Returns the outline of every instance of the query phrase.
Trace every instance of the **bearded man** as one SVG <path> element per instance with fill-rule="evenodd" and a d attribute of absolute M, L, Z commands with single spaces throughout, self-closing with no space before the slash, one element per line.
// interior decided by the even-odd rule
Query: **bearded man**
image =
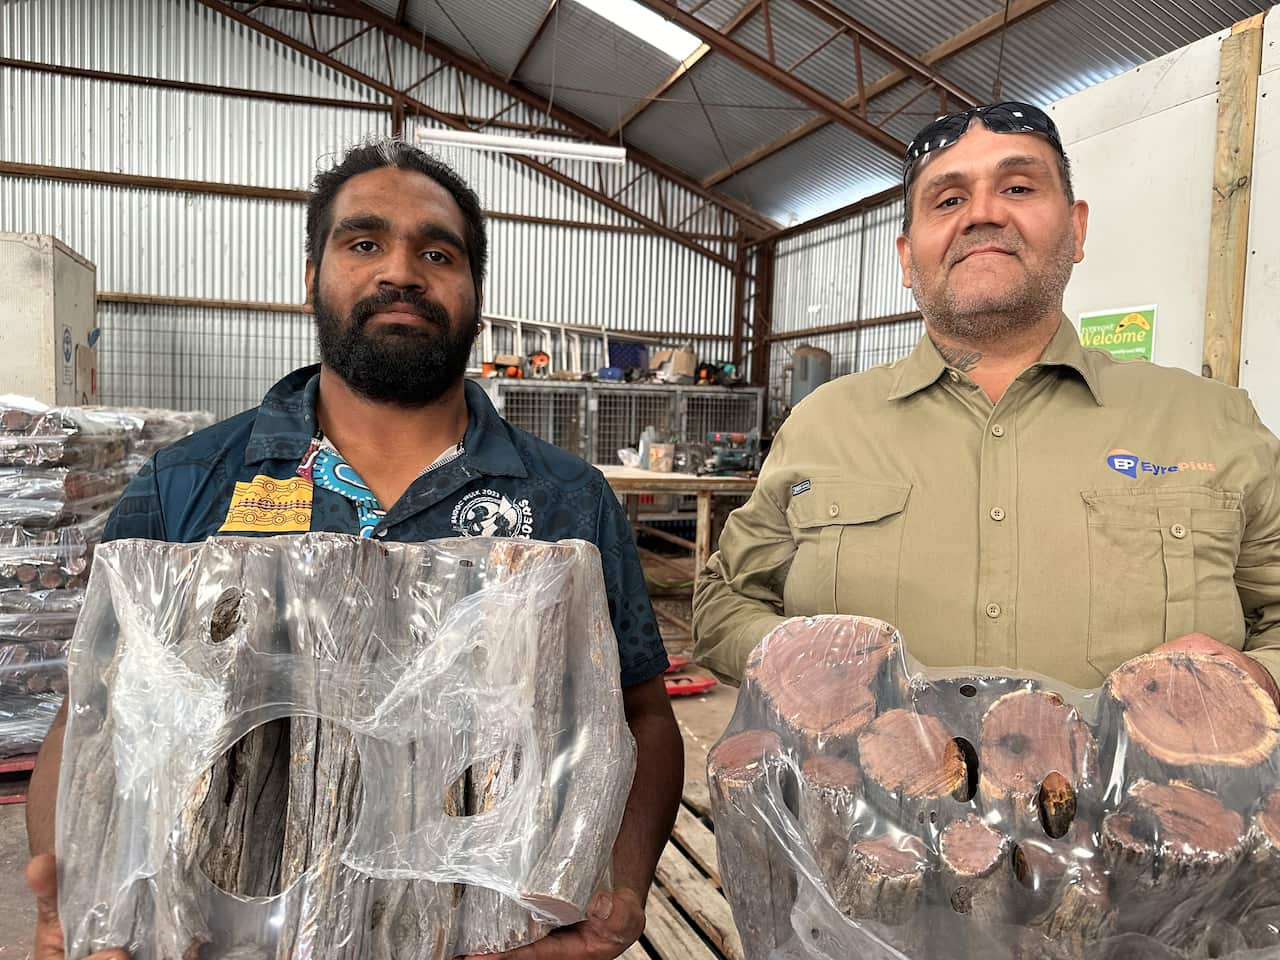
<path fill-rule="evenodd" d="M 488 241 L 479 199 L 451 168 L 402 141 L 383 141 L 352 148 L 336 167 L 316 176 L 306 214 L 306 289 L 314 313 L 321 364 L 289 373 L 267 393 L 261 405 L 158 452 L 127 490 L 108 521 L 104 539 L 138 538 L 194 543 L 216 534 L 252 536 L 325 530 L 405 543 L 476 534 L 590 541 L 598 546 L 619 653 L 625 714 L 637 746 L 637 770 L 611 865 L 613 888 L 593 898 L 585 921 L 504 955 L 512 959 L 609 960 L 621 954 L 643 931 L 646 894 L 675 817 L 683 781 L 683 748 L 661 675 L 668 666 L 627 519 L 600 472 L 581 460 L 510 425 L 499 416 L 482 389 L 464 377 L 480 317 Z M 66 710 L 65 704 L 41 750 L 28 794 L 28 829 L 33 859 L 26 872 L 38 905 L 34 960 L 55 960 L 64 954 L 56 901 L 55 805 Z M 124 957 L 120 951 L 106 951 L 89 960 Z"/>
<path fill-rule="evenodd" d="M 1096 687 L 1121 662 L 1166 645 L 1231 659 L 1274 699 L 1280 668 L 1280 441 L 1261 424 L 1245 392 L 1186 373 L 1083 348 L 1061 305 L 1073 265 L 1084 257 L 1088 206 L 1074 197 L 1067 158 L 1052 119 L 1032 105 L 1005 102 L 942 117 L 922 129 L 908 149 L 904 167 L 905 216 L 897 246 L 904 285 L 912 289 L 927 331 L 907 359 L 827 383 L 796 407 L 776 438 L 751 499 L 731 516 L 695 591 L 694 632 L 699 660 L 730 682 L 741 677 L 749 652 L 785 617 L 832 613 L 874 616 L 900 627 L 908 652 L 926 665 L 1007 667 L 1038 673 L 1079 688 Z"/>

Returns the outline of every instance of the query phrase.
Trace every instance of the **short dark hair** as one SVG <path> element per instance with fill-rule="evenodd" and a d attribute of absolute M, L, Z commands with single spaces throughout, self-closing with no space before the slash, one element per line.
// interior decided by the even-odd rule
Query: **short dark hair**
<path fill-rule="evenodd" d="M 912 224 L 914 199 L 912 189 L 921 171 L 936 154 L 932 154 L 925 157 L 911 168 L 905 187 L 904 211 L 901 231 L 904 235 L 908 233 Z M 1074 189 L 1072 181 L 1070 160 L 1065 154 L 1054 150 L 1055 156 L 1066 199 L 1069 207 L 1075 203 Z"/>
<path fill-rule="evenodd" d="M 332 206 L 338 192 L 347 181 L 360 174 L 387 167 L 420 173 L 434 181 L 448 191 L 460 208 L 465 222 L 465 242 L 472 276 L 477 292 L 481 289 L 487 260 L 488 247 L 485 221 L 478 196 L 453 169 L 440 160 L 401 140 L 379 139 L 352 146 L 337 165 L 316 175 L 307 203 L 306 228 L 306 254 L 319 271 L 327 238 L 332 226 Z"/>

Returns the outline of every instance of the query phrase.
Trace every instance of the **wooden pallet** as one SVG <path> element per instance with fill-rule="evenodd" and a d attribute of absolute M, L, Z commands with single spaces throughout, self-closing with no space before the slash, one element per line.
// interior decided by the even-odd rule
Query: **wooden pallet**
<path fill-rule="evenodd" d="M 623 954 L 624 960 L 744 960 L 744 952 L 734 924 L 729 906 L 721 891 L 714 835 L 709 825 L 709 800 L 705 783 L 696 782 L 687 785 L 672 836 L 659 861 L 656 880 L 646 905 L 646 930 L 640 941 Z"/>
<path fill-rule="evenodd" d="M 0 805 L 26 803 L 30 772 L 34 768 L 35 754 L 0 759 Z"/>

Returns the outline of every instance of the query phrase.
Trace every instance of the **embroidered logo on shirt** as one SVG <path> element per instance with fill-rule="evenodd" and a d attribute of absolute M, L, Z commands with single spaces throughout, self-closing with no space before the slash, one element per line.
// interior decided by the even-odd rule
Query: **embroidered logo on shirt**
<path fill-rule="evenodd" d="M 454 530 L 464 536 L 491 536 L 496 537 L 531 538 L 533 530 L 533 512 L 528 499 L 513 501 L 504 495 L 490 489 L 471 492 L 463 497 L 452 510 L 451 521 Z"/>
<path fill-rule="evenodd" d="M 794 497 L 809 491 L 811 488 L 811 481 L 807 479 L 795 484 L 790 488 L 792 497 Z"/>
<path fill-rule="evenodd" d="M 236 482 L 224 523 L 219 529 L 219 533 L 253 532 L 276 533 L 310 531 L 313 495 L 313 485 L 309 480 L 299 477 L 279 479 L 258 475 L 250 482 Z"/>
<path fill-rule="evenodd" d="M 1117 449 L 1111 451 L 1106 458 L 1107 465 L 1115 471 L 1136 479 L 1141 472 L 1156 476 L 1160 476 L 1172 473 L 1192 471 L 1216 471 L 1216 464 L 1211 462 L 1185 461 L 1174 464 L 1162 465 L 1142 458 L 1138 455 L 1126 450 Z"/>

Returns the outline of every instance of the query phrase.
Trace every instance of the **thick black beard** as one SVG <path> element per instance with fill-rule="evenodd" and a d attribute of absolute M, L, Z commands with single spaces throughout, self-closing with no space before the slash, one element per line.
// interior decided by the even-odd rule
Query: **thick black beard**
<path fill-rule="evenodd" d="M 463 378 L 477 332 L 478 312 L 459 327 L 441 305 L 413 290 L 392 287 L 355 303 L 345 323 L 323 300 L 316 283 L 313 288 L 312 304 L 315 317 L 318 348 L 322 361 L 356 391 L 371 400 L 411 408 L 424 407 L 436 401 Z M 398 302 L 408 303 L 423 314 L 431 326 L 427 329 L 405 325 L 390 325 L 371 335 L 366 328 L 369 320 L 379 308 Z"/>

